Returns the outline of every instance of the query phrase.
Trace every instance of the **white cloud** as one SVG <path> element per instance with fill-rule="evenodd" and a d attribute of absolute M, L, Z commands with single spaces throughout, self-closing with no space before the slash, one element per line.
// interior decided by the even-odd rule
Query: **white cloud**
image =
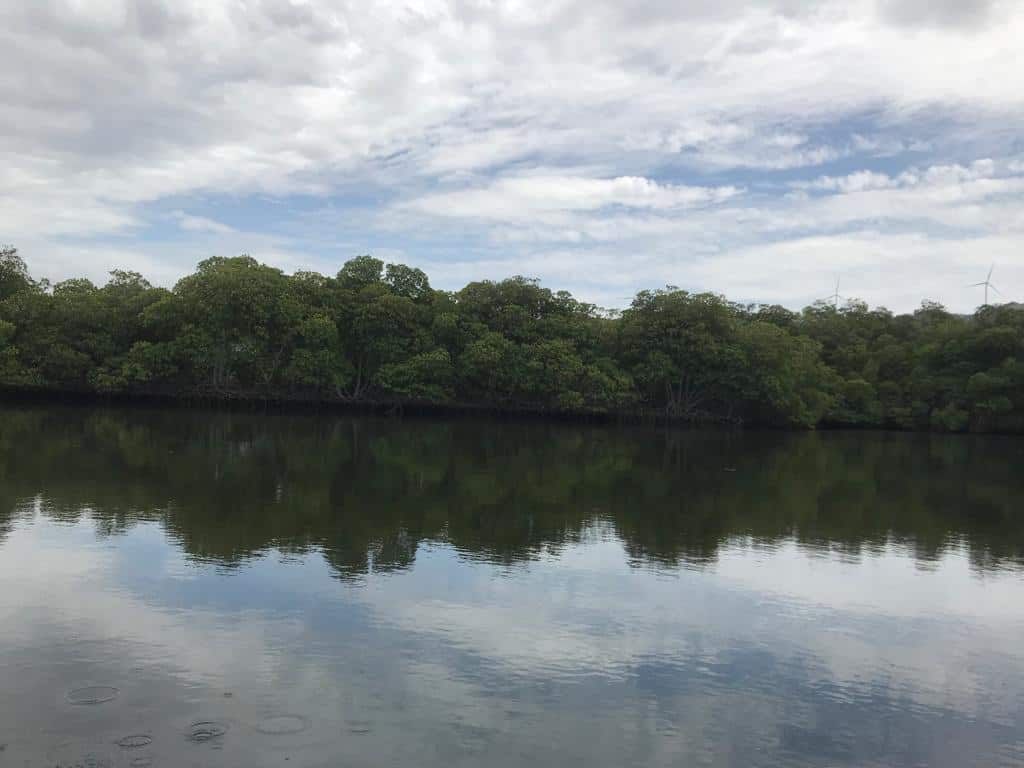
<path fill-rule="evenodd" d="M 871 631 L 895 621 L 933 622 L 938 618 L 970 623 L 976 632 L 983 633 L 993 652 L 1013 653 L 1007 630 L 1018 619 L 1011 599 L 1019 585 L 1013 574 L 971 579 L 968 553 L 953 546 L 931 570 L 919 569 L 903 547 L 890 543 L 852 563 L 786 542 L 776 547 L 759 547 L 739 538 L 724 542 L 715 563 L 699 573 L 682 571 L 657 573 L 632 568 L 620 542 L 611 539 L 544 555 L 513 579 L 480 580 L 459 594 L 429 589 L 434 583 L 448 584 L 444 552 L 419 554 L 415 567 L 420 589 L 411 593 L 401 580 L 380 582 L 355 596 L 372 606 L 379 622 L 408 632 L 434 636 L 517 675 L 583 675 L 598 670 L 609 679 L 626 678 L 644 658 L 697 656 L 712 664 L 729 650 L 716 644 L 716 636 L 728 636 L 732 643 L 761 642 L 770 637 L 776 647 L 810 651 L 835 682 L 873 676 L 868 667 L 879 664 L 879 653 L 898 682 L 897 687 L 925 706 L 942 706 L 950 673 L 949 654 L 961 657 L 971 654 L 972 634 L 945 635 L 941 643 L 893 643 L 880 652 Z M 957 686 L 955 706 L 973 709 L 969 686 Z M 754 603 L 766 614 L 753 626 L 739 607 Z M 827 617 L 830 630 L 807 633 L 807 622 Z M 899 591 L 879 586 L 900 583 Z M 607 606 L 616 606 L 611 621 Z"/>
<path fill-rule="evenodd" d="M 961 240 L 932 238 L 916 234 L 886 234 L 875 231 L 858 231 L 853 233 L 808 237 L 738 249 L 712 259 L 705 259 L 688 271 L 688 278 L 708 286 L 729 283 L 736 296 L 764 302 L 786 302 L 796 295 L 799 304 L 807 304 L 828 295 L 836 277 L 841 275 L 844 296 L 866 300 L 873 305 L 885 305 L 892 309 L 914 309 L 925 299 L 937 300 L 953 308 L 981 304 L 981 295 L 964 286 L 983 278 L 991 261 L 998 262 L 1007 285 L 1024 282 L 1024 266 L 1017 257 L 1022 243 L 1021 238 L 986 236 Z"/>
<path fill-rule="evenodd" d="M 54 276 L 143 264 L 110 264 L 105 253 L 151 253 L 160 275 L 181 275 L 190 265 L 170 242 L 154 243 L 148 227 L 167 207 L 188 211 L 179 221 L 191 244 L 207 252 L 231 238 L 238 250 L 269 259 L 282 251 L 303 264 L 326 261 L 323 231 L 304 230 L 301 210 L 279 218 L 286 229 L 254 216 L 248 231 L 230 232 L 197 200 L 227 195 L 243 208 L 255 195 L 320 197 L 343 210 L 356 198 L 361 210 L 338 218 L 348 237 L 429 261 L 421 241 L 456 255 L 470 232 L 498 262 L 538 257 L 566 244 L 591 250 L 590 262 L 635 265 L 637 279 L 678 272 L 714 251 L 752 253 L 753 247 L 790 239 L 890 228 L 962 244 L 1019 235 L 1019 126 L 1024 122 L 1019 40 L 1024 37 L 1024 1 L 889 2 L 889 0 L 71 0 L 0 4 L 0 232 Z M 956 271 L 937 251 L 929 272 Z M 764 291 L 798 301 L 775 283 Z M 275 241 L 269 254 L 251 244 Z"/>
<path fill-rule="evenodd" d="M 895 180 L 885 174 L 868 171 L 859 171 L 843 177 L 837 177 L 825 176 L 810 182 L 794 182 L 793 187 L 800 189 L 807 189 L 849 192 L 858 192 L 870 189 L 882 189 L 895 186 Z"/>
<path fill-rule="evenodd" d="M 172 217 L 177 220 L 179 225 L 183 230 L 195 232 L 212 232 L 220 234 L 228 234 L 236 231 L 231 227 L 211 219 L 203 217 L 190 215 L 182 211 L 175 211 Z"/>
<path fill-rule="evenodd" d="M 1014 214 L 1024 197 L 1024 174 L 997 174 L 992 159 L 981 159 L 969 165 L 939 165 L 905 171 L 896 176 L 867 171 L 861 171 L 842 177 L 822 177 L 810 182 L 796 184 L 798 188 L 837 193 L 813 198 L 797 197 L 789 209 L 790 218 L 781 220 L 781 227 L 804 226 L 849 226 L 867 221 L 872 228 L 884 221 L 915 227 L 925 235 L 938 228 L 960 228 L 963 234 L 977 235 L 998 232 L 1024 235 Z"/>
<path fill-rule="evenodd" d="M 526 272 L 556 285 L 572 284 L 583 298 L 608 306 L 625 306 L 633 290 L 672 283 L 693 290 L 717 290 L 739 300 L 780 302 L 800 306 L 821 297 L 840 273 L 852 296 L 899 310 L 915 309 L 923 299 L 939 300 L 956 309 L 973 307 L 981 297 L 962 289 L 980 267 L 997 261 L 1008 297 L 1024 276 L 1019 254 L 1024 251 L 1024 176 L 1003 171 L 986 158 L 967 165 L 940 165 L 909 169 L 893 176 L 868 170 L 800 182 L 796 193 L 776 197 L 751 193 L 723 199 L 716 204 L 677 209 L 648 208 L 604 210 L 594 201 L 607 199 L 574 191 L 575 209 L 556 208 L 563 192 L 552 182 L 550 193 L 519 199 L 499 183 L 480 191 L 441 194 L 425 206 L 433 216 L 461 217 L 462 224 L 482 226 L 496 253 L 509 248 L 514 255 L 424 265 L 443 283 Z M 420 218 L 403 223 L 413 229 L 426 225 Z"/>
<path fill-rule="evenodd" d="M 962 184 L 983 179 L 990 179 L 996 176 L 996 166 L 991 158 L 982 158 L 966 166 L 957 164 L 947 165 L 933 165 L 922 170 L 909 169 L 894 177 L 883 173 L 863 170 L 840 177 L 824 176 L 809 182 L 798 181 L 792 184 L 793 188 L 814 190 L 837 191 L 847 193 L 898 187 L 906 188 L 919 187 L 926 185 L 937 187 Z M 1013 163 L 1008 163 L 1007 168 L 1010 175 L 1020 173 L 1021 169 Z"/>
<path fill-rule="evenodd" d="M 879 545 L 852 561 L 787 541 L 771 547 L 736 538 L 722 543 L 716 562 L 703 569 L 637 569 L 608 525 L 584 531 L 584 544 L 548 550 L 509 574 L 478 559 L 452 566 L 459 553 L 443 543 L 422 547 L 410 572 L 371 576 L 359 588 L 339 585 L 317 553 L 277 566 L 278 551 L 225 575 L 210 565 L 188 564 L 156 524 L 137 525 L 112 545 L 93 536 L 93 519 L 57 524 L 39 518 L 19 521 L 2 548 L 0 607 L 8 650 L 42 663 L 14 665 L 5 692 L 35 694 L 29 709 L 12 708 L 4 724 L 10 733 L 8 752 L 29 762 L 42 751 L 75 760 L 86 750 L 106 756 L 130 725 L 153 736 L 157 752 L 200 717 L 231 724 L 230 753 L 253 765 L 275 750 L 354 761 L 365 755 L 366 738 L 411 763 L 424 743 L 461 746 L 474 734 L 501 747 L 504 734 L 524 748 L 520 727 L 509 734 L 509 717 L 522 714 L 540 759 L 565 737 L 565 722 L 594 731 L 613 725 L 642 733 L 654 710 L 687 734 L 704 732 L 720 714 L 741 707 L 747 728 L 775 735 L 780 712 L 748 706 L 771 701 L 758 687 L 777 681 L 781 665 L 788 681 L 807 695 L 804 707 L 812 715 L 841 693 L 893 700 L 929 721 L 1011 722 L 1018 707 L 1015 687 L 992 685 L 995 667 L 1016 676 L 1017 644 L 1019 576 L 1006 570 L 973 577 L 966 549 L 951 545 L 925 570 L 903 546 Z M 70 727 L 61 692 L 72 686 L 98 683 L 122 686 L 119 704 L 90 713 L 87 737 Z M 244 736 L 266 716 L 293 712 L 307 714 L 309 731 L 276 746 Z M 601 691 L 616 696 L 612 721 L 605 706 L 587 709 L 585 697 Z M 372 721 L 373 732 L 354 740 L 344 727 L 349 720 Z M 670 746 L 657 764 L 679 764 L 672 730 L 658 736 Z M 146 705 L 155 692 L 170 703 L 156 721 Z M 595 742 L 583 739 L 580 758 L 593 757 Z M 616 738 L 596 749 L 618 749 L 627 739 Z M 44 721 L 57 723 L 44 733 L 28 725 Z M 68 662 L 68 646 L 89 654 Z M 182 608 L 207 583 L 215 588 Z M 977 663 L 981 651 L 1002 664 Z M 176 590 L 185 578 L 196 582 L 186 592 Z"/>
<path fill-rule="evenodd" d="M 512 220 L 531 219 L 537 215 L 559 212 L 596 211 L 610 206 L 667 211 L 721 202 L 737 194 L 739 190 L 730 186 L 712 188 L 661 184 L 642 177 L 620 177 L 605 179 L 547 175 L 528 175 L 502 178 L 482 189 L 471 189 L 429 195 L 408 204 L 411 209 L 436 215 L 485 219 Z"/>
<path fill-rule="evenodd" d="M 758 127 L 756 122 L 745 124 L 699 118 L 661 132 L 645 132 L 633 137 L 627 136 L 623 144 L 624 149 L 654 151 L 683 156 L 688 164 L 707 169 L 738 169 L 781 170 L 820 165 L 850 155 L 851 148 L 842 146 L 815 145 L 807 135 Z"/>

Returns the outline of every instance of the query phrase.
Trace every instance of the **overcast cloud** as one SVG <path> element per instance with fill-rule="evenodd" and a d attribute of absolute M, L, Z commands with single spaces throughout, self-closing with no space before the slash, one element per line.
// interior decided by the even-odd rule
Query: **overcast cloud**
<path fill-rule="evenodd" d="M 0 241 L 17 244 L 36 274 L 58 279 L 84 274 L 100 282 L 112 267 L 135 268 L 168 286 L 205 256 L 246 252 L 283 269 L 310 268 L 332 273 L 350 256 L 365 252 L 422 266 L 439 287 L 456 288 L 471 279 L 525 273 L 608 306 L 622 306 L 637 288 L 668 284 L 797 307 L 829 293 L 840 274 L 845 294 L 903 311 L 930 297 L 967 310 L 982 298 L 967 288 L 996 263 L 995 283 L 1008 298 L 1024 299 L 1024 0 L 691 0 L 513 0 L 376 2 L 372 0 L 0 0 L 0 104 Z"/>

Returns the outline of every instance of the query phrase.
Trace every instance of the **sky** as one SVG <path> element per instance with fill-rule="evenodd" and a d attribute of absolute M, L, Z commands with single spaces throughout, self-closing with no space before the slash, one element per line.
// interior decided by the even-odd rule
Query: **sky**
<path fill-rule="evenodd" d="M 1024 0 L 409 0 L 0 0 L 0 241 L 16 245 L 35 275 L 56 280 L 83 275 L 102 284 L 111 268 L 138 269 L 155 284 L 171 286 L 205 257 L 246 253 L 286 271 L 310 269 L 333 275 L 348 258 L 363 253 L 423 268 L 438 289 L 522 274 L 606 307 L 625 307 L 636 290 L 668 285 L 719 292 L 737 301 L 803 306 L 834 292 L 905 312 L 929 298 L 966 312 L 984 300 L 977 283 L 995 264 L 993 302 L 1024 298 Z"/>

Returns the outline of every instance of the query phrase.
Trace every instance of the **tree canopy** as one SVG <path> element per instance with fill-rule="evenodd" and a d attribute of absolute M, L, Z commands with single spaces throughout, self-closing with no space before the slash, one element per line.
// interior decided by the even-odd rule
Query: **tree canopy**
<path fill-rule="evenodd" d="M 1024 312 L 1017 305 L 985 306 L 966 317 L 927 301 L 913 314 L 900 315 L 853 300 L 840 307 L 821 302 L 796 313 L 779 306 L 744 306 L 713 293 L 693 293 L 673 287 L 641 291 L 623 313 L 608 312 L 525 277 L 471 283 L 455 292 L 434 289 L 422 270 L 361 255 L 345 263 L 333 278 L 305 271 L 289 275 L 247 256 L 209 258 L 169 290 L 153 286 L 136 272 L 116 270 L 103 287 L 78 278 L 54 284 L 34 280 L 14 247 L 0 248 L 0 388 L 80 392 L 459 405 L 511 410 L 652 416 L 673 420 L 808 428 L 825 425 L 952 431 L 1024 431 Z"/>

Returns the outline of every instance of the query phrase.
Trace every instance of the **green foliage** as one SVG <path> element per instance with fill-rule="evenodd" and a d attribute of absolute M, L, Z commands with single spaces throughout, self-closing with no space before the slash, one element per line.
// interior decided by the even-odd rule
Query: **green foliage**
<path fill-rule="evenodd" d="M 877 424 L 881 418 L 882 410 L 875 387 L 869 381 L 859 378 L 843 381 L 839 384 L 837 397 L 830 416 L 843 424 L 863 426 Z"/>
<path fill-rule="evenodd" d="M 431 290 L 427 276 L 422 270 L 398 264 L 389 264 L 386 268 L 385 282 L 396 295 L 415 300 L 421 300 L 429 297 Z"/>
<path fill-rule="evenodd" d="M 328 315 L 317 313 L 305 319 L 299 326 L 295 345 L 285 377 L 288 382 L 295 386 L 311 388 L 315 391 L 329 394 L 346 385 L 350 377 L 349 367 L 342 354 L 337 326 Z"/>
<path fill-rule="evenodd" d="M 17 334 L 17 327 L 11 322 L 0 319 L 0 386 L 29 386 L 34 383 L 30 374 L 22 365 L 19 356 L 19 350 L 14 344 L 14 340 Z"/>
<path fill-rule="evenodd" d="M 131 347 L 122 367 L 122 375 L 127 385 L 133 384 L 143 384 L 171 380 L 178 372 L 176 345 L 172 343 L 140 341 Z"/>
<path fill-rule="evenodd" d="M 623 359 L 631 368 L 645 402 L 674 417 L 693 419 L 723 417 L 730 420 L 735 417 L 743 399 L 746 369 L 740 336 L 740 314 L 737 308 L 715 294 L 693 294 L 675 289 L 639 292 L 628 310 L 622 314 L 621 345 Z"/>
<path fill-rule="evenodd" d="M 969 416 L 968 412 L 959 408 L 954 403 L 950 403 L 940 409 L 936 409 L 932 412 L 931 419 L 932 427 L 938 431 L 955 432 L 961 432 L 966 430 L 969 423 Z"/>
<path fill-rule="evenodd" d="M 524 367 L 522 381 L 522 393 L 526 401 L 539 403 L 545 406 L 563 409 L 580 409 L 585 403 L 579 386 L 584 367 L 571 342 L 563 339 L 537 341 L 524 348 Z"/>
<path fill-rule="evenodd" d="M 337 281 L 342 288 L 352 291 L 358 291 L 381 282 L 382 278 L 383 262 L 368 255 L 363 255 L 354 258 L 345 263 L 337 275 Z"/>
<path fill-rule="evenodd" d="M 421 353 L 400 362 L 389 363 L 383 366 L 380 376 L 383 389 L 392 395 L 410 399 L 443 402 L 449 400 L 452 396 L 453 370 L 449 353 L 442 347 Z"/>
<path fill-rule="evenodd" d="M 0 301 L 21 291 L 27 290 L 33 285 L 25 262 L 17 253 L 17 249 L 10 246 L 0 246 Z"/>
<path fill-rule="evenodd" d="M 517 386 L 518 360 L 517 345 L 498 332 L 487 331 L 479 338 L 474 340 L 467 345 L 460 359 L 460 374 L 465 390 L 488 402 L 499 404 L 506 403 L 515 391 Z"/>
<path fill-rule="evenodd" d="M 360 255 L 344 264 L 334 278 L 304 271 L 289 276 L 248 256 L 208 258 L 171 290 L 153 287 L 139 273 L 115 270 L 104 287 L 79 278 L 55 284 L 33 281 L 15 248 L 0 248 L 0 386 L 104 392 L 472 404 L 499 408 L 649 415 L 675 420 L 813 428 L 819 424 L 952 431 L 1024 431 L 1024 312 L 1013 306 L 985 306 L 972 316 L 958 316 L 929 301 L 911 315 L 898 315 L 854 301 L 840 307 L 819 303 L 797 314 L 779 306 L 738 306 L 713 293 L 691 293 L 673 287 L 640 292 L 622 314 L 607 312 L 524 277 L 470 283 L 456 293 L 434 290 L 420 269 Z"/>
<path fill-rule="evenodd" d="M 832 375 L 820 358 L 820 345 L 809 338 L 794 335 L 779 325 L 759 320 L 742 326 L 739 333 L 739 341 L 744 354 L 738 362 L 740 368 L 734 374 L 734 381 L 742 394 L 745 412 L 750 420 L 771 424 L 811 428 L 818 424 L 832 403 Z"/>

